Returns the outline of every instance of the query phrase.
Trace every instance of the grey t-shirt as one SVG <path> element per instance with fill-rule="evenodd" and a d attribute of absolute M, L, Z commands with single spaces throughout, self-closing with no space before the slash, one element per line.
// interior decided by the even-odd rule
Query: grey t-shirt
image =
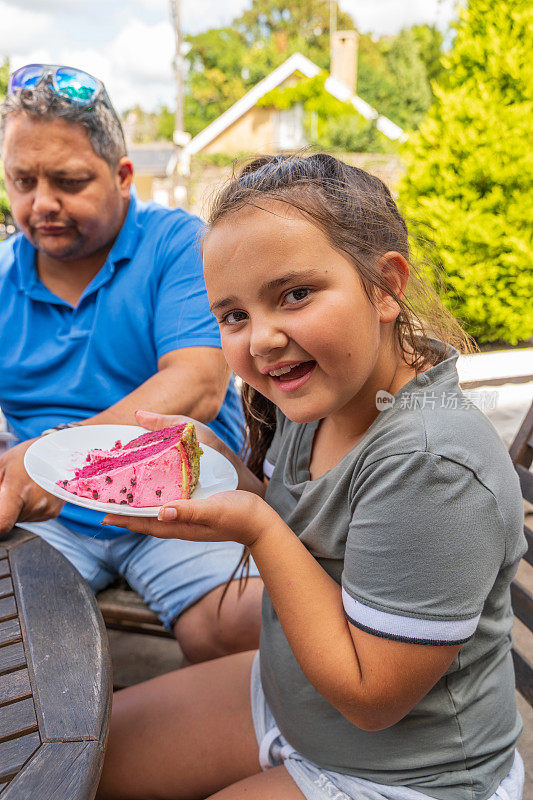
<path fill-rule="evenodd" d="M 448 670 L 421 702 L 399 723 L 379 732 L 362 731 L 349 722 L 315 690 L 297 664 L 266 591 L 263 602 L 263 625 L 260 649 L 262 687 L 283 736 L 304 756 L 327 769 L 390 785 L 404 785 L 441 800 L 484 800 L 492 794 L 511 767 L 521 724 L 515 702 L 511 644 L 512 615 L 509 586 L 525 547 L 522 500 L 518 480 L 505 447 L 484 415 L 460 391 L 456 368 L 457 351 L 433 339 L 433 347 L 442 353 L 442 361 L 404 386 L 337 466 L 311 482 L 308 467 L 317 423 L 296 424 L 278 413 L 277 429 L 266 459 L 273 467 L 266 498 L 332 578 L 341 585 L 345 612 L 351 623 L 375 635 L 407 642 L 445 644 L 465 642 Z"/>

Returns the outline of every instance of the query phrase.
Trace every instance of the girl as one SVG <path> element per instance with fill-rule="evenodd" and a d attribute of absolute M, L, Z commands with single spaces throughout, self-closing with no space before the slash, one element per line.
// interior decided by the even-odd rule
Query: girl
<path fill-rule="evenodd" d="M 515 747 L 521 726 L 514 699 L 509 584 L 524 549 L 520 490 L 511 462 L 493 427 L 460 392 L 455 364 L 459 351 L 472 349 L 464 332 L 410 270 L 406 227 L 387 188 L 380 180 L 324 154 L 258 158 L 224 189 L 215 204 L 203 246 L 206 285 L 228 363 L 243 380 L 249 435 L 247 468 L 207 428 L 198 425 L 201 440 L 225 454 L 236 466 L 240 488 L 202 501 L 179 501 L 163 507 L 158 521 L 109 515 L 105 522 L 159 537 L 241 542 L 257 564 L 265 585 L 260 652 L 231 656 L 167 675 L 116 694 L 99 798 L 147 798 L 246 800 L 400 799 L 479 800 L 520 797 L 524 768 Z M 139 413 L 139 424 L 155 429 L 183 420 Z"/>

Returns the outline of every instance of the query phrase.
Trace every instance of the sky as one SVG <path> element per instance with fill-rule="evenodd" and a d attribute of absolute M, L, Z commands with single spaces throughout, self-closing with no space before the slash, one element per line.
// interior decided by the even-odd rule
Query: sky
<path fill-rule="evenodd" d="M 65 64 L 82 68 L 103 80 L 115 107 L 121 111 L 138 103 L 146 110 L 154 110 L 162 104 L 173 106 L 174 94 L 171 65 L 174 45 L 169 0 L 0 0 L 0 62 L 7 56 L 13 69 L 28 63 L 36 62 Z M 351 14 L 361 32 L 379 35 L 396 33 L 403 27 L 418 23 L 435 23 L 444 31 L 454 15 L 455 0 L 339 0 L 340 9 Z M 251 4 L 250 0 L 181 0 L 182 29 L 184 33 L 196 33 L 209 28 L 227 25 Z"/>

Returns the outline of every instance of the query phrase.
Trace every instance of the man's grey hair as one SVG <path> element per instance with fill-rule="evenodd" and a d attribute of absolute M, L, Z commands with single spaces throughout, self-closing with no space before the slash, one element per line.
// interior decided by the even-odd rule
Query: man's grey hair
<path fill-rule="evenodd" d="M 103 99 L 99 98 L 90 106 L 76 104 L 56 94 L 47 84 L 43 83 L 32 89 L 21 89 L 15 94 L 10 94 L 0 106 L 0 149 L 3 142 L 7 119 L 13 115 L 25 114 L 39 120 L 61 118 L 74 124 L 81 124 L 85 129 L 94 151 L 114 169 L 122 156 L 127 154 L 123 131 L 118 120 Z"/>

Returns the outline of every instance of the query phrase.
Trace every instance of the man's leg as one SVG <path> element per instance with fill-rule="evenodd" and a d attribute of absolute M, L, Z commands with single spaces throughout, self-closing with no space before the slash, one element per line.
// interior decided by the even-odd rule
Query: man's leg
<path fill-rule="evenodd" d="M 238 579 L 232 581 L 221 604 L 222 595 L 225 587 L 221 586 L 214 589 L 181 614 L 172 628 L 188 662 L 195 663 L 242 651 L 258 649 L 261 624 L 261 604 L 263 589 L 262 580 L 258 577 L 249 577 L 243 592 Z"/>
<path fill-rule="evenodd" d="M 110 541 L 97 539 L 72 531 L 64 525 L 57 518 L 43 522 L 36 522 L 20 523 L 18 527 L 22 528 L 38 535 L 63 554 L 76 568 L 89 584 L 95 593 L 103 589 L 117 577 L 117 573 L 110 564 L 106 562 L 106 546 L 104 542 Z"/>
<path fill-rule="evenodd" d="M 250 565 L 250 577 L 244 591 L 239 592 L 239 580 L 233 580 L 220 607 L 219 603 L 225 586 L 240 558 L 242 547 L 233 542 L 209 543 L 157 539 L 147 536 L 132 534 L 138 542 L 125 553 L 118 568 L 120 572 L 169 629 L 173 630 L 189 663 L 207 660 L 232 653 L 257 648 L 259 640 L 262 585 L 255 563 Z"/>

